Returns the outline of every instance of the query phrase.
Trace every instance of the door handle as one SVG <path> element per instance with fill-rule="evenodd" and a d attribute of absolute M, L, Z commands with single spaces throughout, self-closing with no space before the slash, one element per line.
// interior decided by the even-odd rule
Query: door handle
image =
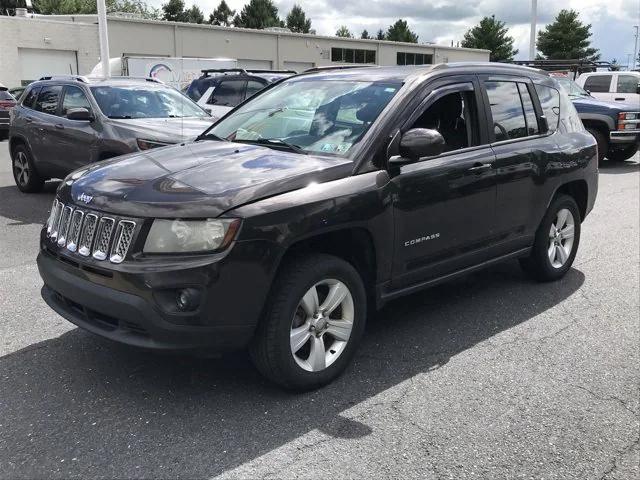
<path fill-rule="evenodd" d="M 26 117 L 25 120 L 26 123 L 31 123 L 33 122 L 33 118 L 29 117 Z"/>
<path fill-rule="evenodd" d="M 62 130 L 64 129 L 64 125 L 60 124 L 55 124 L 55 128 L 58 129 Z"/>
<path fill-rule="evenodd" d="M 616 96 L 615 101 L 624 101 L 627 99 L 624 97 L 617 97 Z"/>
<path fill-rule="evenodd" d="M 493 167 L 490 163 L 477 163 L 470 167 L 467 171 L 472 173 L 479 174 L 489 170 Z"/>

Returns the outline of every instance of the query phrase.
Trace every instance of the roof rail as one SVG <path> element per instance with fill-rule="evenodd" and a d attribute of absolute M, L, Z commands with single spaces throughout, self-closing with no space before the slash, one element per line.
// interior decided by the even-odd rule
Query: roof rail
<path fill-rule="evenodd" d="M 610 62 L 604 61 L 594 61 L 586 59 L 569 59 L 557 60 L 537 59 L 535 60 L 519 60 L 510 62 L 516 65 L 526 66 L 546 71 L 567 70 L 578 73 L 595 71 L 599 68 L 605 68 L 610 69 L 612 66 Z"/>
<path fill-rule="evenodd" d="M 247 70 L 246 70 L 242 68 L 224 68 L 220 69 L 204 69 L 200 71 L 206 76 L 211 73 L 227 73 L 234 72 L 242 74 L 247 74 Z"/>
<path fill-rule="evenodd" d="M 296 74 L 299 73 L 293 70 L 282 70 L 262 69 L 246 69 L 247 72 L 254 73 L 267 73 L 288 74 Z"/>
<path fill-rule="evenodd" d="M 111 76 L 105 79 L 104 77 L 88 77 L 92 80 L 104 80 L 113 81 L 124 80 L 122 81 L 131 80 L 138 80 L 156 83 L 161 84 L 166 84 L 164 82 L 158 79 L 153 77 L 135 76 L 123 76 L 117 75 L 119 76 Z M 90 80 L 86 78 L 87 82 Z"/>
<path fill-rule="evenodd" d="M 377 65 L 365 64 L 360 65 L 346 65 L 326 66 L 314 67 L 303 71 L 302 73 L 310 73 L 326 71 L 335 70 L 341 70 L 357 68 L 366 68 L 377 67 Z"/>
<path fill-rule="evenodd" d="M 39 79 L 39 81 L 50 80 L 71 80 L 78 81 L 84 83 L 89 83 L 87 77 L 83 76 L 75 75 L 55 75 L 50 76 L 44 76 Z"/>

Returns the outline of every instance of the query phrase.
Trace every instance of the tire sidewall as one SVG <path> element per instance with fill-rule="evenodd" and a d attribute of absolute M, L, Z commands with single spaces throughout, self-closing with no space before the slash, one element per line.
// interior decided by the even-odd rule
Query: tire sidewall
<path fill-rule="evenodd" d="M 12 150 L 11 161 L 12 159 L 12 174 L 16 185 L 19 190 L 26 193 L 36 192 L 42 188 L 43 181 L 40 178 L 37 172 L 29 148 L 22 144 L 20 144 L 15 146 Z M 21 184 L 16 177 L 15 170 L 15 162 L 20 151 L 25 154 L 30 169 L 29 176 L 29 180 L 25 186 Z"/>
<path fill-rule="evenodd" d="M 595 139 L 597 144 L 598 150 L 598 159 L 600 162 L 604 160 L 608 153 L 609 148 L 609 144 L 607 138 L 599 130 L 591 128 L 587 128 L 587 130 Z"/>
<path fill-rule="evenodd" d="M 548 209 L 541 223 L 537 233 L 534 248 L 533 257 L 546 280 L 556 280 L 564 276 L 569 269 L 571 268 L 579 247 L 581 228 L 581 217 L 576 202 L 570 196 L 562 195 L 555 199 Z M 558 211 L 564 208 L 568 209 L 574 217 L 574 239 L 571 254 L 563 266 L 559 268 L 553 267 L 547 253 L 548 251 L 549 233 L 552 223 L 555 221 Z"/>
<path fill-rule="evenodd" d="M 288 383 L 298 388 L 313 388 L 327 383 L 340 374 L 347 366 L 356 350 L 365 328 L 366 318 L 366 295 L 360 275 L 349 263 L 335 257 L 326 256 L 327 260 L 322 262 L 312 271 L 304 272 L 299 276 L 306 277 L 303 281 L 298 282 L 295 287 L 287 292 L 278 292 L 287 298 L 279 302 L 277 311 L 271 311 L 271 320 L 277 322 L 276 353 L 278 362 L 284 369 L 285 376 L 288 377 Z M 290 333 L 292 321 L 297 307 L 304 294 L 314 285 L 325 279 L 334 279 L 343 282 L 347 287 L 352 295 L 354 306 L 354 322 L 351 335 L 345 349 L 337 359 L 328 367 L 320 372 L 309 372 L 301 368 L 296 362 L 290 349 Z"/>

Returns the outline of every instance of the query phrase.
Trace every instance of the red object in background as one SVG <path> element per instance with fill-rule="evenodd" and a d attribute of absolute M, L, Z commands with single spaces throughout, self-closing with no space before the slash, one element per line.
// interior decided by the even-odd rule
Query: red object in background
<path fill-rule="evenodd" d="M 0 100 L 0 109 L 7 110 L 16 106 L 16 101 L 12 100 Z"/>

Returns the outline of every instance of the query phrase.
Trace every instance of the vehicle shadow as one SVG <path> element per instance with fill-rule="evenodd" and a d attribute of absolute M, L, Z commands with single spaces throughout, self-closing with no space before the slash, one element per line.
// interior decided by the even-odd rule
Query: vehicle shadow
<path fill-rule="evenodd" d="M 0 358 L 0 473 L 8 478 L 131 477 L 160 478 L 211 478 L 284 445 L 316 428 L 333 437 L 358 438 L 372 433 L 368 426 L 340 415 L 344 411 L 416 375 L 427 373 L 447 363 L 452 357 L 557 305 L 580 289 L 584 281 L 583 273 L 573 268 L 560 283 L 539 284 L 526 279 L 514 261 L 396 301 L 387 306 L 368 323 L 366 336 L 352 366 L 335 383 L 315 392 L 296 394 L 283 391 L 263 380 L 241 353 L 214 360 L 151 354 L 102 340 L 78 329 Z"/>
<path fill-rule="evenodd" d="M 37 194 L 27 194 L 23 193 L 14 185 L 0 187 L 0 217 L 3 217 L 18 224 L 42 224 L 46 221 L 57 187 L 61 181 L 46 181 L 43 191 Z"/>
<path fill-rule="evenodd" d="M 616 162 L 610 161 L 605 161 L 599 164 L 599 168 L 600 174 L 621 174 L 632 173 L 640 171 L 640 163 L 633 161 Z"/>

